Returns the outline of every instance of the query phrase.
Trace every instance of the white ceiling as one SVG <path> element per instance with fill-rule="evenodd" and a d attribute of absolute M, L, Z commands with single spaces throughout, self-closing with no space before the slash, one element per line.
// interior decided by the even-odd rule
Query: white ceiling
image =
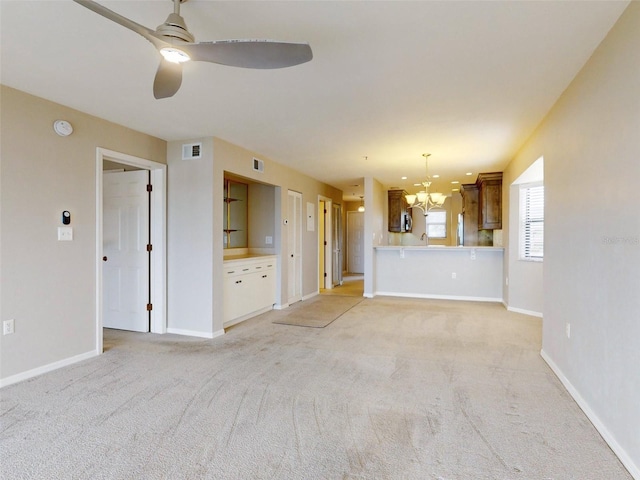
<path fill-rule="evenodd" d="M 214 136 L 230 141 L 342 189 L 347 199 L 363 195 L 363 176 L 372 176 L 385 185 L 417 190 L 411 185 L 425 178 L 423 153 L 430 152 L 430 174 L 441 174 L 433 190 L 450 191 L 452 181 L 473 182 L 478 172 L 500 171 L 537 126 L 627 6 L 628 1 L 275 1 L 188 1 L 180 10 L 197 41 L 245 38 L 259 38 L 310 42 L 315 58 L 309 63 L 281 70 L 247 70 L 199 62 L 186 63 L 182 88 L 172 99 L 154 100 L 151 88 L 159 57 L 152 45 L 138 35 L 70 1 L 1 1 L 0 5 L 1 37 L 1 83 L 167 140 Z M 170 0 L 101 1 L 109 8 L 154 30 L 174 8 Z"/>

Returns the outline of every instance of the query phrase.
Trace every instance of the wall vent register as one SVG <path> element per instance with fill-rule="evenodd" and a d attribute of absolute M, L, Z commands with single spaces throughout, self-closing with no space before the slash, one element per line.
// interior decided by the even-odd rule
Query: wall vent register
<path fill-rule="evenodd" d="M 193 160 L 203 158 L 201 157 L 202 147 L 202 143 L 194 143 L 192 144 L 183 144 L 182 149 L 182 160 Z"/>
<path fill-rule="evenodd" d="M 264 171 L 264 161 L 256 158 L 254 156 L 253 161 L 253 170 L 258 172 L 263 173 Z"/>

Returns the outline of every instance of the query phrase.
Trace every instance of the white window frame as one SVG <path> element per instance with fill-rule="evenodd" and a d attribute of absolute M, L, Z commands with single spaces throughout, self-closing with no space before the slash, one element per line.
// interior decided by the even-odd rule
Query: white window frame
<path fill-rule="evenodd" d="M 520 185 L 519 194 L 519 259 L 525 261 L 542 262 L 544 255 L 544 185 L 542 181 Z"/>
<path fill-rule="evenodd" d="M 447 239 L 447 210 L 430 210 L 428 215 L 426 219 L 426 229 L 428 238 L 441 239 Z M 436 228 L 429 228 L 432 227 L 437 227 L 444 226 L 444 235 L 437 235 L 431 230 L 436 230 Z M 445 220 L 434 222 L 433 220 L 434 214 L 442 214 Z"/>

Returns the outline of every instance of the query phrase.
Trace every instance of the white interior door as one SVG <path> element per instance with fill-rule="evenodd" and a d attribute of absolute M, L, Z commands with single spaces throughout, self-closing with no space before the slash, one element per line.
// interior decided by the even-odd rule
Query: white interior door
<path fill-rule="evenodd" d="M 103 177 L 103 277 L 103 327 L 144 332 L 149 332 L 149 315 L 147 308 L 149 297 L 149 254 L 146 249 L 149 242 L 149 195 L 147 191 L 149 172 L 145 170 L 105 173 Z"/>
<path fill-rule="evenodd" d="M 353 273 L 364 273 L 364 213 L 360 212 L 347 212 L 347 256 L 348 272 Z"/>
<path fill-rule="evenodd" d="M 288 191 L 288 214 L 287 237 L 288 241 L 287 245 L 288 251 L 288 303 L 290 304 L 302 300 L 302 198 L 302 194 L 298 192 Z"/>
<path fill-rule="evenodd" d="M 333 204 L 332 211 L 333 211 L 332 220 L 332 280 L 334 286 L 342 284 L 343 258 L 343 249 L 342 226 L 341 206 L 337 204 Z"/>

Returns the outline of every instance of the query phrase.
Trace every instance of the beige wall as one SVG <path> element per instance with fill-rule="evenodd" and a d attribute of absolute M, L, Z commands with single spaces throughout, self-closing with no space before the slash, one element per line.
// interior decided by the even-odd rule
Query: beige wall
<path fill-rule="evenodd" d="M 614 27 L 555 105 L 532 137 L 523 147 L 508 170 L 512 179 L 539 156 L 544 155 L 545 222 L 543 355 L 630 471 L 640 478 L 640 328 L 640 216 L 638 212 L 636 178 L 640 177 L 640 47 L 640 2 L 631 2 Z M 569 338 L 566 334 L 567 323 L 571 325 Z"/>
<path fill-rule="evenodd" d="M 318 196 L 328 197 L 335 203 L 341 204 L 342 195 L 341 191 L 285 166 L 256 152 L 251 151 L 217 138 L 214 141 L 214 168 L 230 172 L 260 182 L 275 186 L 280 188 L 280 203 L 276 207 L 276 214 L 277 226 L 274 234 L 278 241 L 276 248 L 280 247 L 281 258 L 284 262 L 284 255 L 287 251 L 287 228 L 281 220 L 287 218 L 287 201 L 288 189 L 302 193 L 303 225 L 302 246 L 303 264 L 302 293 L 303 297 L 310 295 L 318 291 L 318 239 L 317 216 L 315 220 L 315 227 L 313 231 L 306 230 L 306 206 L 308 202 L 318 205 Z M 280 303 L 286 304 L 288 279 L 285 263 L 280 270 L 281 276 L 281 285 Z M 259 158 L 264 161 L 264 172 L 260 173 L 253 170 L 253 157 Z M 220 213 L 222 211 L 222 190 L 219 194 Z M 221 231 L 223 223 L 219 223 L 219 229 L 214 223 L 214 232 L 217 228 Z M 222 265 L 220 265 L 220 278 L 222 275 Z"/>
<path fill-rule="evenodd" d="M 15 334 L 0 337 L 0 376 L 1 380 L 78 356 L 96 352 L 95 278 L 96 250 L 96 146 L 163 163 L 166 159 L 166 143 L 159 139 L 145 135 L 72 109 L 2 86 L 1 90 L 0 139 L 1 164 L 0 169 L 0 320 L 15 319 Z M 57 230 L 63 209 L 71 212 L 74 239 L 70 242 L 57 242 Z M 74 126 L 74 134 L 61 138 L 52 129 L 55 119 L 65 119 Z"/>
<path fill-rule="evenodd" d="M 168 152 L 169 217 L 168 222 L 168 271 L 169 323 L 170 331 L 207 336 L 217 335 L 223 333 L 223 250 L 222 239 L 224 198 L 223 189 L 224 171 L 272 187 L 259 189 L 259 195 L 270 197 L 261 205 L 261 221 L 252 223 L 257 230 L 250 234 L 252 248 L 269 250 L 260 253 L 277 253 L 284 262 L 287 249 L 286 227 L 282 221 L 287 215 L 287 193 L 289 189 L 303 193 L 303 276 L 302 281 L 303 297 L 318 292 L 318 230 L 316 217 L 314 230 L 308 232 L 304 218 L 307 201 L 317 205 L 319 195 L 330 198 L 337 203 L 341 202 L 341 191 L 282 165 L 264 156 L 217 138 L 202 138 L 169 143 Z M 194 161 L 181 161 L 181 149 L 182 143 L 191 143 L 203 141 L 203 159 Z M 287 263 L 278 266 L 278 304 L 284 305 L 287 301 Z M 253 157 L 264 160 L 264 173 L 253 171 Z M 273 236 L 273 246 L 269 249 L 263 240 L 266 235 Z"/>
<path fill-rule="evenodd" d="M 214 298 L 213 291 L 213 266 L 214 248 L 218 246 L 222 249 L 222 231 L 216 238 L 218 243 L 214 246 L 213 237 L 214 197 L 213 140 L 210 138 L 185 140 L 180 142 L 169 142 L 167 146 L 167 161 L 168 165 L 167 180 L 167 252 L 167 326 L 170 333 L 211 336 Z M 202 142 L 201 159 L 193 160 L 182 160 L 182 144 Z M 220 176 L 219 183 L 223 189 L 223 180 Z"/>
<path fill-rule="evenodd" d="M 372 177 L 364 177 L 365 193 L 364 248 L 364 296 L 369 297 L 373 297 L 376 290 L 375 281 L 376 276 L 375 257 L 374 247 L 387 244 L 388 226 L 388 201 L 387 192 L 381 183 Z"/>

